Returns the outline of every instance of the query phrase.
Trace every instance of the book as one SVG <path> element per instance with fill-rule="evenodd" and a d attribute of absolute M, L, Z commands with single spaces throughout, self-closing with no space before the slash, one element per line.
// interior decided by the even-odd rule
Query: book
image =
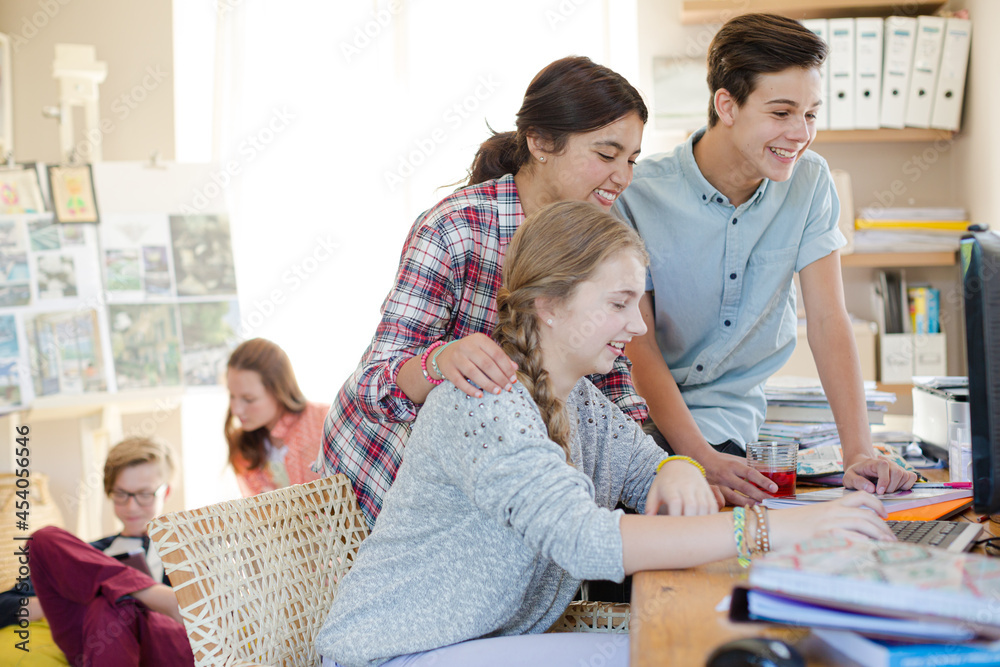
<path fill-rule="evenodd" d="M 942 488 L 920 488 L 914 487 L 910 489 L 876 496 L 883 504 L 888 512 L 896 512 L 953 500 L 972 498 L 972 489 Z M 775 509 L 799 506 L 804 504 L 836 500 L 856 491 L 840 487 L 795 494 L 791 496 L 779 498 L 768 498 L 763 501 L 766 507 Z"/>
<path fill-rule="evenodd" d="M 944 519 L 965 510 L 973 504 L 971 498 L 962 498 L 953 500 L 940 502 L 913 508 L 893 511 L 888 513 L 888 520 L 905 521 L 931 521 Z"/>
<path fill-rule="evenodd" d="M 768 592 L 737 587 L 733 592 L 730 604 L 730 621 L 760 621 L 800 626 L 849 630 L 882 637 L 903 638 L 920 641 L 966 641 L 976 638 L 976 633 L 956 623 L 883 617 L 859 613 L 808 603 Z"/>
<path fill-rule="evenodd" d="M 831 535 L 805 541 L 788 549 L 770 553 L 754 561 L 749 572 L 748 583 L 751 588 L 818 605 L 860 613 L 889 617 L 953 622 L 986 637 L 1000 638 L 1000 616 L 996 608 L 996 600 L 1000 598 L 1000 559 L 972 553 L 958 553 L 912 543 L 868 540 L 861 537 L 840 537 Z"/>
<path fill-rule="evenodd" d="M 965 644 L 943 643 L 921 643 L 917 644 L 867 638 L 858 633 L 845 630 L 815 629 L 812 634 L 819 640 L 863 667 L 935 667 L 969 665 L 1000 665 L 1000 643 L 977 642 Z"/>

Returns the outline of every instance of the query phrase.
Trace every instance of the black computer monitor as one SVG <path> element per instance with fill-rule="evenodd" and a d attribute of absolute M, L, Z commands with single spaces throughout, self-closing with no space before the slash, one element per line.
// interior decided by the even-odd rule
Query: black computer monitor
<path fill-rule="evenodd" d="M 982 513 L 1000 513 L 1000 236 L 990 232 L 976 232 L 962 238 L 960 249 L 966 331 L 971 427 L 973 490 L 973 502 L 976 511 Z"/>

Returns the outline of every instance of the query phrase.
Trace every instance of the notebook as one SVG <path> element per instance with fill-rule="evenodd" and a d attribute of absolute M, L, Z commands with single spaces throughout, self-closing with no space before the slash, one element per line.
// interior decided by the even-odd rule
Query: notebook
<path fill-rule="evenodd" d="M 876 496 L 883 504 L 888 512 L 895 512 L 943 502 L 953 500 L 972 498 L 972 491 L 968 489 L 942 488 L 914 488 L 908 490 Z M 840 499 L 847 493 L 853 493 L 853 490 L 846 490 L 842 487 L 837 487 L 802 493 L 780 498 L 768 498 L 763 501 L 765 507 L 777 509 L 797 506 L 814 502 L 823 502 Z"/>
<path fill-rule="evenodd" d="M 815 629 L 813 635 L 836 651 L 862 667 L 938 667 L 964 665 L 1000 665 L 1000 643 L 991 643 L 982 642 L 959 644 L 935 643 L 907 643 L 866 638 L 855 632 L 845 630 Z"/>
<path fill-rule="evenodd" d="M 1000 638 L 1000 614 L 996 613 L 997 601 L 1000 597 L 1000 559 L 972 553 L 954 553 L 936 548 L 901 542 L 873 541 L 860 538 L 827 536 L 803 542 L 790 549 L 770 553 L 752 563 L 748 580 L 750 588 L 769 592 L 806 602 L 864 614 L 958 623 L 987 637 Z"/>

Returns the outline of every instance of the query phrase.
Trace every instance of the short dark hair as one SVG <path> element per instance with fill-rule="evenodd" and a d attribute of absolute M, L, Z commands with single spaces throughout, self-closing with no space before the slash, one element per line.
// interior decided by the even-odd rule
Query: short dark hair
<path fill-rule="evenodd" d="M 808 69 L 821 67 L 829 49 L 824 41 L 797 21 L 773 14 L 753 13 L 735 17 L 722 26 L 709 47 L 707 80 L 710 92 L 708 126 L 713 127 L 719 119 L 714 106 L 715 93 L 720 89 L 726 89 L 738 105 L 742 106 L 754 90 L 760 74 L 779 72 L 792 67 Z"/>
<path fill-rule="evenodd" d="M 570 135 L 598 130 L 631 113 L 635 113 L 644 125 L 648 118 L 648 110 L 640 94 L 623 76 L 582 56 L 570 56 L 550 63 L 537 74 L 527 88 L 516 121 L 517 131 L 495 133 L 481 145 L 470 168 L 468 185 L 473 185 L 508 174 L 514 174 L 532 158 L 527 145 L 527 133 L 533 133 L 550 144 L 553 154 L 562 151 Z"/>

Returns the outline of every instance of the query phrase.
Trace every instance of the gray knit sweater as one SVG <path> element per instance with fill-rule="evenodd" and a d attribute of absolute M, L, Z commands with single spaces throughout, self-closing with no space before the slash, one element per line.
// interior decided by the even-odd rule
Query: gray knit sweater
<path fill-rule="evenodd" d="M 658 463 L 667 455 L 587 379 L 580 380 L 566 404 L 576 430 L 570 447 L 574 467 L 567 465 L 562 449 L 549 439 L 537 406 L 519 382 L 512 392 L 475 400 L 446 382 L 429 393 L 406 447 L 404 459 L 370 536 L 362 543 L 356 563 L 345 577 L 317 640 L 318 651 L 345 667 L 374 666 L 396 656 L 432 649 L 479 637 L 543 632 L 562 614 L 583 579 L 624 579 L 618 501 L 641 512 Z"/>

